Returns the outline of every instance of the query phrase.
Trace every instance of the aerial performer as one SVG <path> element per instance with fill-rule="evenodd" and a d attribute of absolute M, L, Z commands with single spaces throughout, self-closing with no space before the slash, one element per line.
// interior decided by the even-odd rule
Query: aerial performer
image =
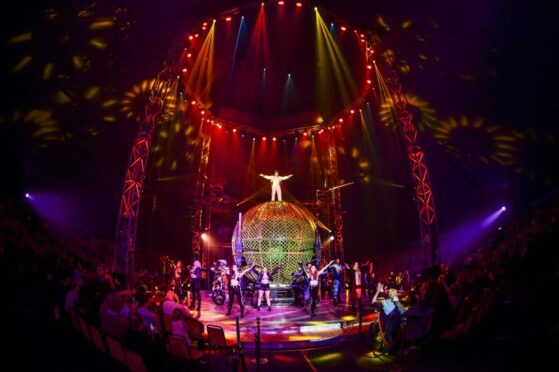
<path fill-rule="evenodd" d="M 292 175 L 283 176 L 279 176 L 277 170 L 275 170 L 274 175 L 268 175 L 260 174 L 260 176 L 270 181 L 272 185 L 272 188 L 271 201 L 275 201 L 277 194 L 277 197 L 278 201 L 282 201 L 282 196 L 280 182 L 288 179 L 294 175 L 290 174 Z"/>

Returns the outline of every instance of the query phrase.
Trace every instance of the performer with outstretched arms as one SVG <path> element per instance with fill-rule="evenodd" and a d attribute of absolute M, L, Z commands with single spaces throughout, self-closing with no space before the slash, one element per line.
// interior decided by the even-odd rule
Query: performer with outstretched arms
<path fill-rule="evenodd" d="M 235 263 L 232 267 L 232 271 L 230 275 L 229 290 L 229 295 L 228 310 L 226 315 L 231 315 L 231 311 L 234 299 L 237 298 L 237 302 L 239 303 L 241 312 L 240 317 L 242 318 L 244 315 L 244 306 L 241 289 L 240 281 L 243 276 L 254 268 L 254 262 L 250 267 L 240 272 L 238 271 L 238 267 Z"/>
<path fill-rule="evenodd" d="M 311 306 L 311 317 L 316 316 L 316 308 L 318 297 L 319 277 L 328 267 L 335 262 L 332 260 L 318 272 L 315 265 L 312 265 L 309 272 L 307 272 L 309 279 L 309 290 L 312 301 Z"/>
<path fill-rule="evenodd" d="M 263 295 L 265 296 L 269 311 L 271 311 L 270 288 L 270 282 L 273 281 L 273 276 L 281 269 L 281 265 L 277 267 L 271 272 L 268 272 L 268 268 L 264 266 L 259 274 L 257 280 L 258 285 L 259 284 L 258 297 L 257 308 L 259 312 L 261 304 Z"/>
<path fill-rule="evenodd" d="M 277 170 L 275 170 L 274 175 L 268 175 L 260 174 L 260 176 L 270 181 L 272 185 L 272 190 L 271 201 L 275 201 L 276 193 L 277 195 L 278 201 L 282 201 L 282 194 L 280 185 L 281 181 L 287 180 L 294 175 L 283 176 L 279 176 Z"/>
<path fill-rule="evenodd" d="M 198 303 L 196 310 L 200 313 L 201 305 L 201 279 L 202 273 L 201 264 L 199 260 L 195 260 L 193 264 L 190 268 L 190 275 L 191 283 L 190 281 L 191 299 L 190 308 L 192 311 L 195 307 L 195 303 L 197 299 Z"/>

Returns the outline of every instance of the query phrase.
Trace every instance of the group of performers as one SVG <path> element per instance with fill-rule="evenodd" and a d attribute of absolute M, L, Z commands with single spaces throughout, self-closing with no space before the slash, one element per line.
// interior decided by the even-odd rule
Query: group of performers
<path fill-rule="evenodd" d="M 335 306 L 342 303 L 341 298 L 342 287 L 345 282 L 344 278 L 348 278 L 352 309 L 357 309 L 357 305 L 361 306 L 363 297 L 373 298 L 375 291 L 375 271 L 372 261 L 361 265 L 357 261 L 350 266 L 338 258 L 321 267 L 315 258 L 305 265 L 301 263 L 298 271 L 293 274 L 294 281 L 292 287 L 298 292 L 297 297 L 301 298 L 306 309 L 310 305 L 310 317 L 316 316 L 316 310 L 321 297 L 324 298 L 327 291 Z M 257 275 L 252 275 L 257 293 L 256 307 L 259 312 L 264 299 L 269 312 L 272 310 L 270 294 L 270 285 L 281 266 L 270 270 L 266 267 L 257 268 L 255 264 L 248 265 L 244 261 L 242 270 L 236 263 L 229 269 L 225 260 L 218 260 L 210 270 L 228 292 L 227 315 L 231 314 L 232 308 L 236 300 L 240 310 L 240 316 L 243 317 L 245 306 L 243 296 L 246 286 L 245 276 L 253 270 Z M 201 287 L 202 269 L 200 261 L 196 260 L 186 269 L 180 260 L 173 267 L 171 285 L 174 289 L 181 303 L 185 303 L 187 298 L 185 283 L 190 280 L 190 309 L 201 312 Z"/>

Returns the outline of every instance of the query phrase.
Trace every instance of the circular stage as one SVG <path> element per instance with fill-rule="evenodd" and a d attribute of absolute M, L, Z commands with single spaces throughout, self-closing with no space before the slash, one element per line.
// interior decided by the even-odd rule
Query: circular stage
<path fill-rule="evenodd" d="M 250 305 L 245 305 L 245 316 L 240 321 L 240 336 L 244 347 L 249 350 L 254 348 L 255 335 L 257 326 L 257 317 L 261 318 L 261 347 L 268 350 L 279 349 L 293 349 L 313 347 L 335 344 L 344 338 L 359 335 L 359 319 L 356 311 L 352 311 L 349 303 L 333 306 L 331 299 L 325 299 L 318 305 L 316 317 L 310 318 L 310 307 L 306 309 L 299 306 L 272 306 L 272 312 L 268 311 L 267 307 L 261 307 L 260 311 Z M 211 324 L 223 327 L 228 341 L 236 341 L 236 316 L 240 316 L 240 309 L 237 303 L 234 303 L 231 316 L 226 316 L 227 304 L 217 306 L 205 291 L 202 296 L 201 317 L 195 311 L 191 314 L 206 325 Z M 364 306 L 364 313 L 361 330 L 365 331 L 373 319 L 369 306 Z"/>

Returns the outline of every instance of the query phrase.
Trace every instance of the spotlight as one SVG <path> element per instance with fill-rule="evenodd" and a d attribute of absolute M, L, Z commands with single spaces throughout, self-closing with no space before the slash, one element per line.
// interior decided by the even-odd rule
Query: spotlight
<path fill-rule="evenodd" d="M 201 237 L 202 240 L 206 241 L 208 239 L 208 235 L 206 233 L 202 233 L 200 237 Z"/>
<path fill-rule="evenodd" d="M 339 118 L 338 121 L 341 123 L 343 123 L 344 119 L 343 118 Z"/>
<path fill-rule="evenodd" d="M 262 141 L 266 141 L 266 137 L 262 137 Z"/>
<path fill-rule="evenodd" d="M 30 197 L 31 197 L 29 193 L 25 193 L 25 198 L 30 199 Z"/>
<path fill-rule="evenodd" d="M 191 58 L 192 56 L 191 52 L 190 54 L 189 52 L 187 55 L 187 58 Z"/>
<path fill-rule="evenodd" d="M 251 139 L 254 141 L 257 139 L 254 137 Z"/>
<path fill-rule="evenodd" d="M 335 239 L 334 236 L 330 236 L 329 240 L 330 238 L 330 241 L 333 241 Z"/>
<path fill-rule="evenodd" d="M 261 6 L 264 6 L 266 4 L 263 2 L 261 2 Z"/>
<path fill-rule="evenodd" d="M 228 22 L 229 22 L 233 19 L 230 17 L 226 17 L 226 19 L 224 19 Z"/>
<path fill-rule="evenodd" d="M 201 112 L 201 115 L 205 115 L 205 111 L 203 109 Z"/>
<path fill-rule="evenodd" d="M 370 80 L 367 80 L 367 84 L 372 84 L 372 80 L 368 79 Z"/>
<path fill-rule="evenodd" d="M 234 132 L 232 133 L 236 133 L 237 131 L 237 130 L 235 127 L 232 131 Z"/>
<path fill-rule="evenodd" d="M 502 206 L 501 209 L 503 212 L 506 211 L 506 206 Z"/>
<path fill-rule="evenodd" d="M 341 30 L 344 31 L 348 30 L 347 29 L 345 26 L 341 26 Z"/>
<path fill-rule="evenodd" d="M 182 71 L 183 72 L 187 72 L 188 71 L 187 68 L 183 68 Z"/>
<path fill-rule="evenodd" d="M 196 101 L 192 100 L 194 101 L 191 101 L 191 104 L 194 105 L 196 104 Z"/>
<path fill-rule="evenodd" d="M 286 3 L 283 1 L 278 1 L 278 5 L 283 5 Z"/>
<path fill-rule="evenodd" d="M 301 2 L 297 2 L 296 5 L 298 7 L 302 7 L 302 3 Z"/>
<path fill-rule="evenodd" d="M 191 34 L 188 38 L 189 40 L 193 40 L 194 38 Z"/>
<path fill-rule="evenodd" d="M 370 69 L 368 70 L 372 69 L 372 65 L 367 65 L 367 69 Z"/>
<path fill-rule="evenodd" d="M 275 141 L 276 141 L 276 137 L 273 137 L 272 140 Z"/>
<path fill-rule="evenodd" d="M 355 110 L 351 109 L 350 112 L 352 114 L 356 113 L 355 112 Z"/>
<path fill-rule="evenodd" d="M 317 11 L 318 11 L 318 9 L 315 5 L 314 10 Z"/>

